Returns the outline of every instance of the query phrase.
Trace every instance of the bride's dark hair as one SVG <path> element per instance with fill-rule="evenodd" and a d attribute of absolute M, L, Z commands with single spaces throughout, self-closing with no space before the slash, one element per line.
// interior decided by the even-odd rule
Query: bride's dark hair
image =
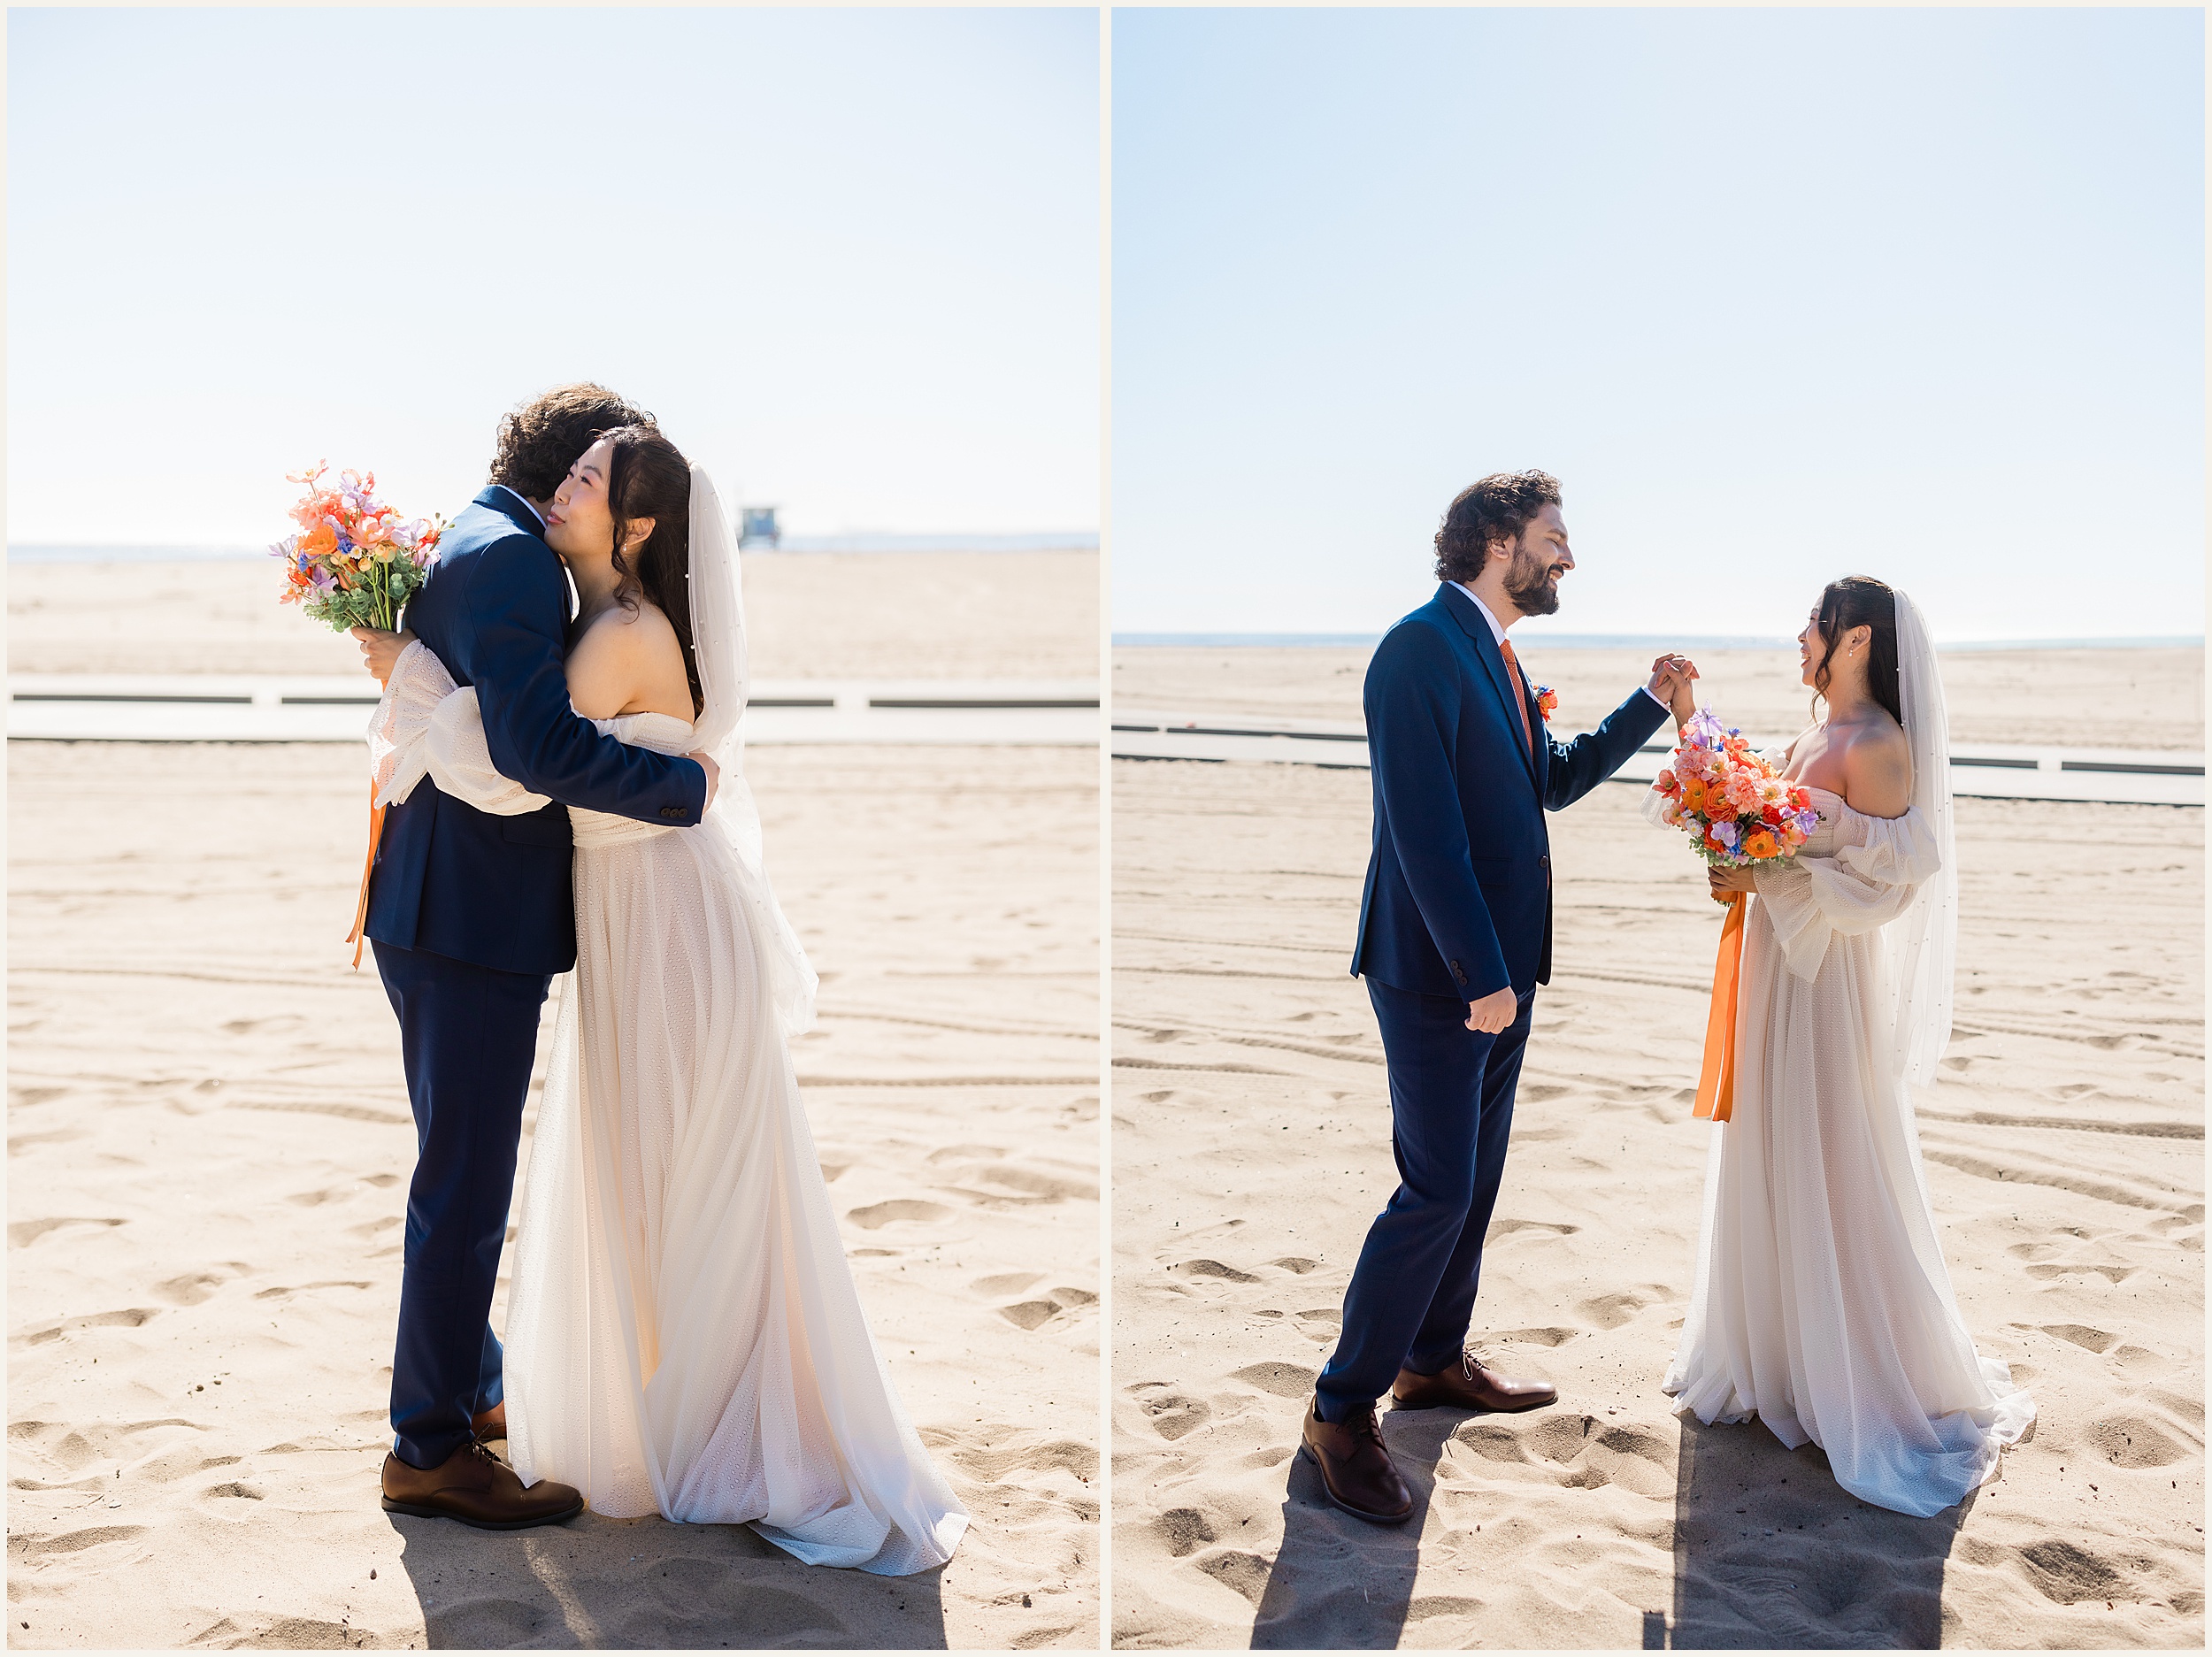
<path fill-rule="evenodd" d="M 617 577 L 616 601 L 634 614 L 642 597 L 666 615 L 680 642 L 695 717 L 703 710 L 703 697 L 694 645 L 688 576 L 691 468 L 682 453 L 654 427 L 629 425 L 603 433 L 610 449 L 607 495 L 613 531 L 613 567 Z M 631 520 L 652 518 L 654 529 L 633 554 L 623 550 Z"/>
<path fill-rule="evenodd" d="M 1851 576 L 1830 582 L 1824 590 L 1816 614 L 1816 632 L 1826 648 L 1814 670 L 1814 717 L 1818 717 L 1818 703 L 1825 695 L 1831 680 L 1830 665 L 1844 634 L 1855 626 L 1868 625 L 1871 633 L 1867 659 L 1868 694 L 1903 728 L 1897 641 L 1895 595 L 1888 586 L 1870 577 Z"/>

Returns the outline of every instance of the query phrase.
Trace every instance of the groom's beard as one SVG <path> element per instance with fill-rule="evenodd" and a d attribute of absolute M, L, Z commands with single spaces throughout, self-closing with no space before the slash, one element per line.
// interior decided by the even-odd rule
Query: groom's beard
<path fill-rule="evenodd" d="M 1555 577 L 1549 559 L 1517 549 L 1505 580 L 1506 594 L 1523 616 L 1545 616 L 1555 613 L 1560 606 Z"/>

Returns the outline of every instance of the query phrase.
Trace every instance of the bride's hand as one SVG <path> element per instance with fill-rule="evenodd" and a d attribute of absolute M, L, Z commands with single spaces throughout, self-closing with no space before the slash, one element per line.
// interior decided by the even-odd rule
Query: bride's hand
<path fill-rule="evenodd" d="M 365 667 L 382 684 L 387 684 L 399 657 L 409 645 L 417 641 L 412 632 L 393 632 L 357 625 L 349 631 L 360 644 Z"/>
<path fill-rule="evenodd" d="M 1709 882 L 1710 893 L 1715 901 L 1724 903 L 1731 901 L 1731 894 L 1755 894 L 1755 871 L 1750 866 L 1726 869 L 1709 867 Z"/>
<path fill-rule="evenodd" d="M 1655 660 L 1648 690 L 1668 706 L 1680 729 L 1696 711 L 1694 684 L 1700 674 L 1692 660 L 1677 653 L 1669 653 Z"/>

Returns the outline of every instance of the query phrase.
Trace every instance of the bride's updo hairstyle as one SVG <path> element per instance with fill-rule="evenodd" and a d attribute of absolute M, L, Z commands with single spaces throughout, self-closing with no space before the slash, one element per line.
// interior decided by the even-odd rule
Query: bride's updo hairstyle
<path fill-rule="evenodd" d="M 607 495 L 613 531 L 613 566 L 617 578 L 616 601 L 634 614 L 642 597 L 666 615 L 680 641 L 695 716 L 705 707 L 695 651 L 688 580 L 691 466 L 680 451 L 654 427 L 630 425 L 603 433 L 611 449 Z M 623 551 L 631 520 L 652 518 L 654 529 L 633 554 Z"/>
<path fill-rule="evenodd" d="M 1888 586 L 1870 577 L 1849 576 L 1832 582 L 1824 590 L 1817 612 L 1818 633 L 1826 648 L 1814 671 L 1815 713 L 1831 682 L 1830 665 L 1845 633 L 1860 625 L 1871 629 L 1867 662 L 1868 694 L 1903 728 L 1897 639 L 1895 595 Z"/>

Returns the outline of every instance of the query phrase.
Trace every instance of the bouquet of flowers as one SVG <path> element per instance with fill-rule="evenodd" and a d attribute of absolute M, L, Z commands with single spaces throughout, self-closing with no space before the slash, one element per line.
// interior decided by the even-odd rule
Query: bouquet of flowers
<path fill-rule="evenodd" d="M 1655 780 L 1659 822 L 1686 829 L 1697 853 L 1713 868 L 1733 868 L 1776 863 L 1795 855 L 1818 824 L 1808 789 L 1783 779 L 1734 728 L 1724 728 L 1709 708 L 1701 708 L 1684 726 L 1671 763 Z M 1718 947 L 1701 1070 L 1693 1116 L 1719 1122 L 1731 1121 L 1735 1070 L 1735 1025 L 1746 908 L 1741 893 L 1731 893 Z"/>
<path fill-rule="evenodd" d="M 376 498 L 374 475 L 343 471 L 335 487 L 322 483 L 329 464 L 325 462 L 286 479 L 307 489 L 290 514 L 299 531 L 270 548 L 273 556 L 284 559 L 286 587 L 279 601 L 300 605 L 309 617 L 341 632 L 359 626 L 395 630 L 403 608 L 425 583 L 445 525 L 443 518 L 407 520 Z M 367 852 L 352 931 L 345 941 L 356 943 L 356 969 L 365 945 L 365 911 L 385 810 L 374 803 L 373 787 Z"/>
<path fill-rule="evenodd" d="M 1659 815 L 1665 825 L 1685 827 L 1697 853 L 1711 866 L 1727 868 L 1775 862 L 1794 855 L 1818 823 L 1807 789 L 1785 780 L 1755 752 L 1738 729 L 1724 728 L 1708 708 L 1701 708 L 1685 724 L 1670 766 L 1660 772 L 1653 786 L 1664 798 Z"/>
<path fill-rule="evenodd" d="M 396 630 L 402 608 L 424 584 L 446 523 L 441 518 L 407 520 L 376 499 L 374 475 L 345 471 L 334 488 L 322 484 L 327 462 L 286 479 L 307 487 L 290 515 L 300 531 L 272 547 L 272 555 L 286 561 L 286 587 L 280 602 L 299 603 L 308 616 L 342 632 L 358 625 Z"/>

